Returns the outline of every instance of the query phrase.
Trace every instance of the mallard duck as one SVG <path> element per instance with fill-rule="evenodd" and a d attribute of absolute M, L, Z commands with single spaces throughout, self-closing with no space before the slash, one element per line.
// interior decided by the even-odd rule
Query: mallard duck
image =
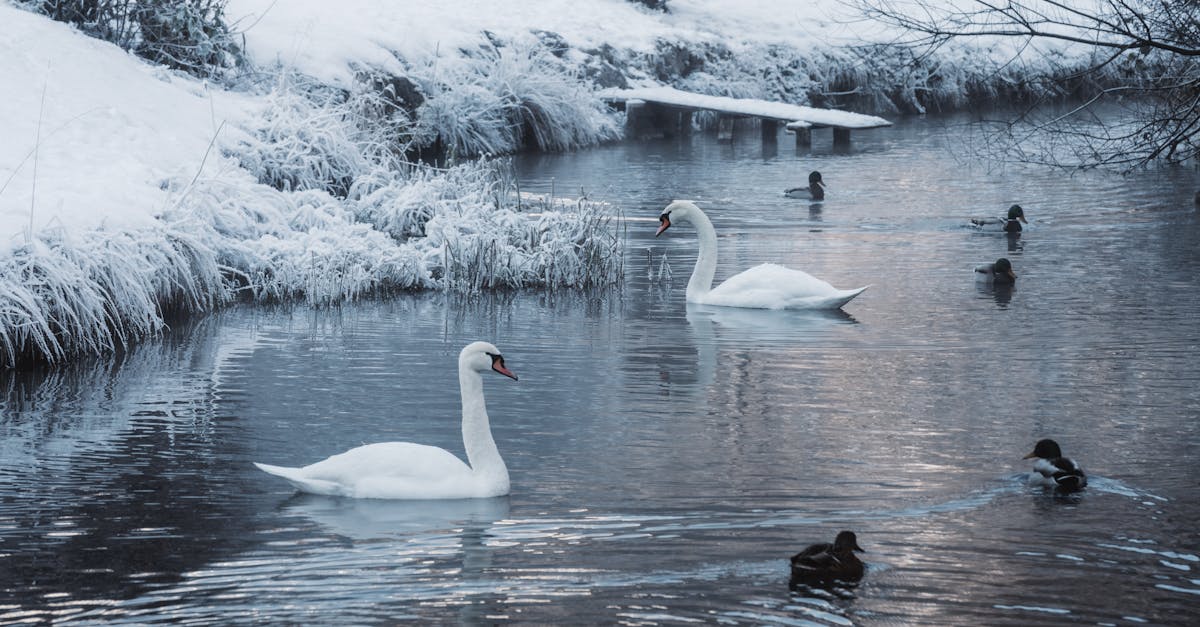
<path fill-rule="evenodd" d="M 806 187 L 796 187 L 785 190 L 785 196 L 790 198 L 803 199 L 809 199 L 819 201 L 824 199 L 824 185 L 821 174 L 817 171 L 813 171 L 809 175 L 808 179 L 810 184 Z"/>
<path fill-rule="evenodd" d="M 790 558 L 792 582 L 826 582 L 834 580 L 857 581 L 864 575 L 864 563 L 853 553 L 865 551 L 857 545 L 856 534 L 850 531 L 841 531 L 836 537 L 834 542 L 813 544 Z"/>
<path fill-rule="evenodd" d="M 1030 478 L 1030 484 L 1054 489 L 1061 492 L 1072 492 L 1080 490 L 1087 485 L 1087 479 L 1080 466 L 1072 460 L 1063 456 L 1059 446 L 1053 439 L 1042 439 L 1036 443 L 1034 450 L 1023 458 L 1026 459 L 1036 458 Z"/>
<path fill-rule="evenodd" d="M 999 230 L 1008 233 L 1018 233 L 1022 231 L 1022 223 L 1028 224 L 1023 209 L 1020 205 L 1014 204 L 1009 209 L 1006 217 L 986 218 L 977 218 L 971 219 L 971 224 L 976 227 L 989 230 Z"/>
<path fill-rule="evenodd" d="M 1006 258 L 1000 258 L 996 262 L 977 266 L 974 271 L 977 279 L 989 281 L 998 284 L 1008 284 L 1015 283 L 1017 276 L 1013 271 L 1011 262 Z"/>

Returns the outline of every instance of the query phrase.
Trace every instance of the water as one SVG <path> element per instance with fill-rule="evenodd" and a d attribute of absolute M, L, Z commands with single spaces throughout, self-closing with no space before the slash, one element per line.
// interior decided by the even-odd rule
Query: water
<path fill-rule="evenodd" d="M 798 154 L 785 142 L 765 154 L 756 137 L 723 146 L 709 136 L 607 147 L 578 154 L 524 158 L 517 163 L 526 192 L 588 195 L 620 206 L 628 218 L 627 282 L 616 292 L 594 294 L 409 295 L 330 310 L 236 307 L 177 329 L 122 356 L 47 373 L 0 374 L 0 622 L 370 624 L 395 622 L 863 625 L 896 624 L 1186 624 L 1200 611 L 1200 369 L 1199 214 L 1191 205 L 1194 171 L 1149 171 L 1132 177 L 974 166 L 956 160 L 962 129 L 921 118 L 858 136 L 849 150 L 833 150 L 819 131 L 812 151 Z M 440 503 L 375 502 L 301 496 L 250 462 L 301 465 L 366 442 L 409 439 L 461 453 L 455 359 L 460 347 L 475 339 L 493 340 L 521 379 L 484 378 L 494 431 L 513 478 L 510 498 Z M 657 213 L 671 198 L 694 198 L 710 213 L 721 236 L 718 279 L 765 260 L 804 269 L 841 287 L 873 286 L 839 314 L 687 308 L 683 295 L 696 244 L 687 224 L 654 240 Z M 840 528 L 857 531 L 869 572 L 857 588 L 788 590 L 787 557 L 811 542 L 831 540 Z M 1088 470 L 1092 483 L 1083 495 L 1058 499 L 1024 487 L 1025 455 L 1041 437 L 1053 437 Z M 996 214 L 1020 202 L 1034 223 L 1018 241 L 963 228 L 966 217 Z M 976 285 L 970 268 L 1001 256 L 1010 257 L 1020 278 L 1014 290 Z M 821 206 L 781 197 L 815 167 L 830 185 Z"/>

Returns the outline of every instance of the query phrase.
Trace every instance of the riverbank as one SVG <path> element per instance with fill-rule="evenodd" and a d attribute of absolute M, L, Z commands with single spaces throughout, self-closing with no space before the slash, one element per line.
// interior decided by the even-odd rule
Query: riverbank
<path fill-rule="evenodd" d="M 424 5 L 396 11 L 389 2 L 362 0 L 341 4 L 231 0 L 224 12 L 244 43 L 245 63 L 202 80 L 153 64 L 8 2 L 0 3 L 0 82 L 8 95 L 0 104 L 0 206 L 0 367 L 64 360 L 77 353 L 106 353 L 162 329 L 169 314 L 200 314 L 233 299 L 301 299 L 323 305 L 392 290 L 584 287 L 620 281 L 622 251 L 610 210 L 584 201 L 529 207 L 516 202 L 516 184 L 502 161 L 477 158 L 523 150 L 570 150 L 620 138 L 622 120 L 594 95 L 598 88 L 665 84 L 715 95 L 761 98 L 882 113 L 955 107 L 1035 88 L 1014 78 L 1031 67 L 1000 67 L 1007 51 L 943 51 L 940 73 L 862 37 L 880 36 L 877 28 L 839 22 L 834 2 L 797 5 L 786 11 L 769 2 L 741 3 L 736 14 L 713 0 L 675 1 L 664 14 L 622 0 L 600 0 L 564 9 L 559 2 L 456 2 L 453 11 Z M 421 156 L 438 158 L 446 167 L 421 166 Z"/>

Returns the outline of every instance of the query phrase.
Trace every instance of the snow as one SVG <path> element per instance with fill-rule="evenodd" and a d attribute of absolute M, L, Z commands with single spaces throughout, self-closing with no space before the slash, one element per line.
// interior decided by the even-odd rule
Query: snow
<path fill-rule="evenodd" d="M 756 99 L 733 98 L 698 94 L 667 87 L 617 89 L 602 90 L 597 94 L 603 98 L 618 100 L 631 100 L 651 101 L 664 104 L 793 122 L 807 122 L 807 125 L 787 125 L 792 129 L 810 126 L 861 129 L 891 126 L 891 122 L 879 117 L 840 110 L 824 109 Z"/>
<path fill-rule="evenodd" d="M 160 188 L 163 181 L 178 176 L 195 177 L 220 124 L 228 120 L 217 143 L 237 139 L 237 122 L 245 119 L 255 106 L 249 99 L 182 78 L 141 61 L 110 44 L 80 35 L 68 26 L 0 2 L 0 93 L 0 211 L 0 256 L 22 242 L 31 224 L 35 232 L 51 226 L 79 232 L 97 228 L 126 229 L 150 226 L 167 201 L 168 193 Z M 220 160 L 210 155 L 209 167 Z"/>
<path fill-rule="evenodd" d="M 361 122 L 374 94 L 358 79 L 365 70 L 408 77 L 420 86 L 426 102 L 401 133 L 436 139 L 458 156 L 514 150 L 518 129 L 533 128 L 541 145 L 565 150 L 613 138 L 620 132 L 614 117 L 576 75 L 585 50 L 610 44 L 632 67 L 664 44 L 722 46 L 729 51 L 730 75 L 761 82 L 754 68 L 736 62 L 761 60 L 765 45 L 783 44 L 799 54 L 862 36 L 887 38 L 889 33 L 848 20 L 841 0 L 673 0 L 666 15 L 623 0 L 450 0 L 439 2 L 376 0 L 229 0 L 224 13 L 243 40 L 252 65 L 235 91 L 149 64 L 109 44 L 0 0 L 0 248 L 0 367 L 11 365 L 21 351 L 59 361 L 78 351 L 102 353 L 163 328 L 164 308 L 204 312 L 238 294 L 331 303 L 386 289 L 584 285 L 616 280 L 621 271 L 620 244 L 607 227 L 611 212 L 593 204 L 538 206 L 535 213 L 513 211 L 493 162 L 467 163 L 443 172 L 396 162 L 394 147 L 379 138 L 390 119 Z M 641 93 L 733 107 L 747 114 L 838 126 L 887 125 L 881 118 L 774 103 L 702 96 L 656 87 Z M 573 47 L 562 60 L 533 44 L 538 29 L 555 33 Z M 727 76 L 705 70 L 697 80 L 720 86 Z M 506 43 L 482 52 L 487 31 Z M 344 198 L 329 194 L 330 180 L 346 184 Z M 629 78 L 646 88 L 657 81 L 643 73 Z"/>
<path fill-rule="evenodd" d="M 867 33 L 863 26 L 844 24 L 846 9 L 840 0 L 685 0 L 672 0 L 668 14 L 646 10 L 626 0 L 447 0 L 443 2 L 390 2 L 386 0 L 286 0 L 230 0 L 225 13 L 244 30 L 249 53 L 257 64 L 281 63 L 330 83 L 351 83 L 355 69 L 366 66 L 403 74 L 402 65 L 391 51 L 415 63 L 431 56 L 449 57 L 454 49 L 476 46 L 484 29 L 508 39 L 536 29 L 556 32 L 575 48 L 594 48 L 604 44 L 640 52 L 652 52 L 657 40 L 732 43 L 730 32 L 765 43 L 785 43 L 806 47 L 816 42 L 832 43 Z"/>

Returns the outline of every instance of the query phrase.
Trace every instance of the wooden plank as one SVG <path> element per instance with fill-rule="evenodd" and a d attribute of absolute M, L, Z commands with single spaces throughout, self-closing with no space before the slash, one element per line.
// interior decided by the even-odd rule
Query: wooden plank
<path fill-rule="evenodd" d="M 602 90 L 599 95 L 606 100 L 621 101 L 633 98 L 681 107 L 716 111 L 729 115 L 737 115 L 775 120 L 787 123 L 806 122 L 813 126 L 853 129 L 864 129 L 891 126 L 891 122 L 879 117 L 838 110 L 816 108 L 762 100 L 734 98 L 696 94 L 667 87 L 654 87 L 622 90 L 616 89 Z"/>

